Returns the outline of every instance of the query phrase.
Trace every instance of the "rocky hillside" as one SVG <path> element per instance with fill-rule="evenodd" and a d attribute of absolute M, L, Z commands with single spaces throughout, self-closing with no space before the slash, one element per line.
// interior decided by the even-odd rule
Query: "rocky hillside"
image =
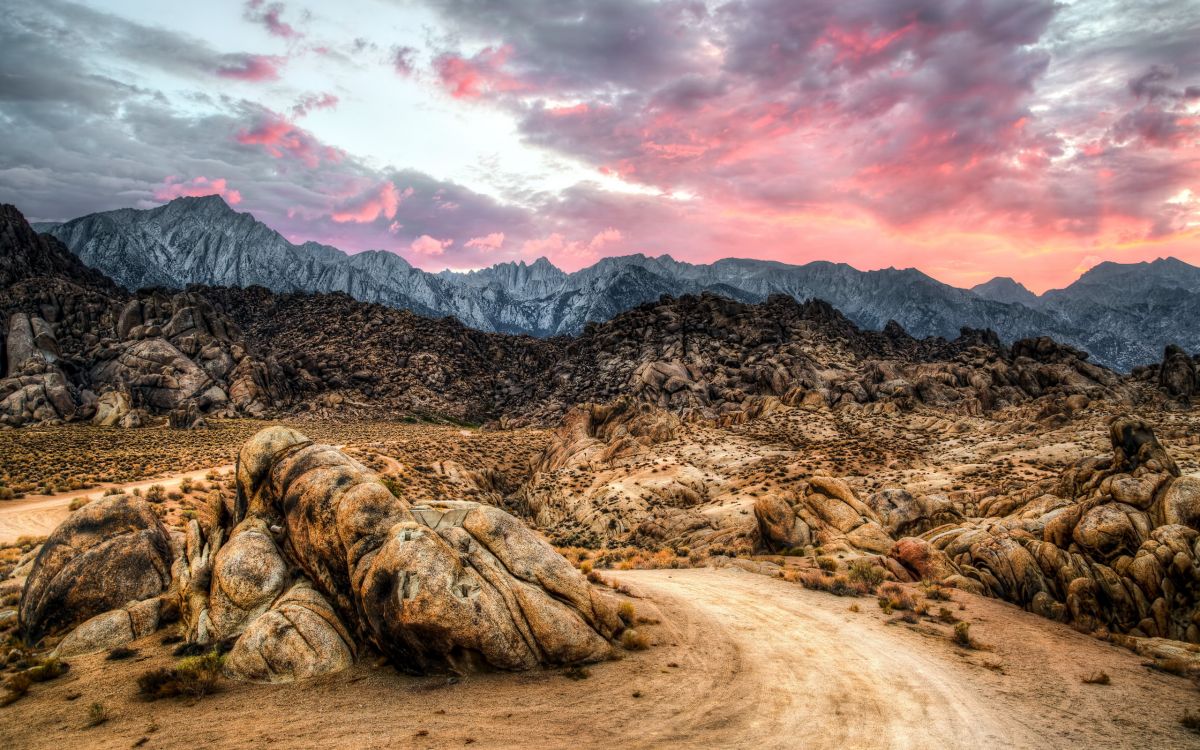
<path fill-rule="evenodd" d="M 896 322 L 887 322 L 879 332 L 863 330 L 827 303 L 776 295 L 753 305 L 712 294 L 665 297 L 621 313 L 604 323 L 588 324 L 578 336 L 542 339 L 477 331 L 452 318 L 431 319 L 385 305 L 363 303 L 346 294 L 276 293 L 262 287 L 191 287 L 186 291 L 144 290 L 132 295 L 77 264 L 54 239 L 36 236 L 15 212 L 8 212 L 3 236 L 10 237 L 8 256 L 31 260 L 7 264 L 38 275 L 7 287 L 2 298 L 8 355 L 0 384 L 0 413 L 7 424 L 87 418 L 136 425 L 152 414 L 174 413 L 174 421 L 190 425 L 206 414 L 339 413 L 393 418 L 407 416 L 514 425 L 553 422 L 577 403 L 603 403 L 627 395 L 687 417 L 737 420 L 764 407 L 764 398 L 790 404 L 906 409 L 929 405 L 962 414 L 976 414 L 1046 396 L 1131 400 L 1147 389 L 1089 361 L 1087 354 L 1044 338 L 1022 339 L 1007 347 L 993 332 L 965 329 L 954 339 L 914 339 Z"/>
<path fill-rule="evenodd" d="M 135 297 L 83 265 L 53 237 L 38 236 L 12 206 L 0 206 L 0 270 L 6 281 L 0 292 L 0 352 L 0 425 L 12 426 L 40 422 L 83 420 L 134 427 L 145 423 L 151 414 L 171 414 L 174 421 L 189 425 L 206 413 L 259 415 L 281 400 L 269 387 L 275 380 L 266 364 L 248 355 L 239 329 L 199 296 L 185 293 L 148 292 Z"/>
<path fill-rule="evenodd" d="M 375 251 L 351 255 L 313 242 L 296 246 L 248 214 L 235 212 L 218 196 L 179 199 L 150 210 L 121 209 L 44 227 L 89 265 L 104 272 L 129 290 L 155 285 L 181 289 L 190 284 L 246 287 L 259 284 L 273 291 L 344 292 L 361 301 L 375 302 L 435 317 L 449 315 L 478 330 L 550 336 L 578 334 L 588 322 L 602 322 L 625 310 L 661 297 L 712 292 L 744 302 L 759 302 L 780 293 L 798 300 L 825 299 L 863 329 L 879 330 L 892 319 L 916 336 L 953 337 L 963 327 L 994 330 L 1004 342 L 1045 335 L 1090 353 L 1095 362 L 1123 371 L 1156 359 L 1167 344 L 1179 344 L 1189 351 L 1200 350 L 1200 333 L 1190 322 L 1200 317 L 1200 270 L 1174 259 L 1138 264 L 1101 264 L 1070 286 L 1038 297 L 1010 279 L 997 279 L 969 290 L 953 288 L 911 268 L 862 272 L 842 263 L 816 262 L 800 266 L 746 259 L 725 259 L 705 266 L 637 255 L 609 258 L 574 273 L 565 273 L 546 261 L 507 263 L 468 273 L 426 273 L 392 252 Z"/>

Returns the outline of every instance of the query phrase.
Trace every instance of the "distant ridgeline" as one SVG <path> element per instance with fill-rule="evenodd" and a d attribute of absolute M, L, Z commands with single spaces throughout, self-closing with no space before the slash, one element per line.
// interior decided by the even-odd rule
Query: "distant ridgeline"
<path fill-rule="evenodd" d="M 962 327 L 994 330 L 1004 342 L 1045 335 L 1089 353 L 1091 360 L 1122 372 L 1159 359 L 1166 346 L 1175 343 L 1191 353 L 1200 349 L 1200 269 L 1172 258 L 1136 264 L 1101 263 L 1065 289 L 1035 295 L 1011 279 L 998 278 L 968 290 L 947 286 L 914 269 L 861 272 L 841 263 L 817 262 L 796 266 L 770 261 L 727 259 L 703 266 L 638 255 L 608 258 L 569 275 L 542 258 L 532 263 L 505 263 L 477 271 L 431 273 L 417 269 L 392 252 L 372 251 L 351 255 L 313 241 L 296 246 L 248 214 L 234 211 L 219 197 L 181 198 L 151 210 L 124 209 L 36 227 L 57 237 L 88 266 L 100 270 L 128 290 L 158 286 L 182 290 L 190 284 L 249 287 L 257 284 L 273 291 L 345 292 L 359 301 L 374 302 L 432 317 L 452 316 L 468 326 L 484 331 L 550 336 L 579 334 L 587 322 L 603 322 L 626 310 L 661 297 L 712 292 L 741 302 L 761 302 L 773 294 L 828 301 L 862 329 L 880 330 L 893 319 L 913 336 L 954 338 Z"/>
<path fill-rule="evenodd" d="M 82 420 L 136 427 L 163 413 L 177 426 L 196 426 L 207 417 L 307 412 L 394 418 L 404 416 L 507 425 L 555 422 L 570 406 L 629 397 L 669 409 L 685 417 L 732 419 L 774 403 L 842 408 L 911 409 L 926 405 L 970 415 L 1038 398 L 1189 399 L 1197 390 L 1197 362 L 1182 349 L 1169 349 L 1164 363 L 1125 377 L 1093 362 L 1085 353 L 1043 335 L 1006 343 L 991 330 L 965 328 L 954 338 L 915 338 L 893 320 L 866 331 L 827 302 L 775 293 L 754 304 L 711 293 L 658 299 L 617 312 L 607 321 L 580 325 L 579 335 L 539 338 L 478 330 L 450 317 L 428 318 L 407 310 L 359 301 L 347 293 L 274 292 L 262 286 L 191 286 L 185 291 L 156 288 L 132 293 L 85 265 L 52 235 L 37 234 L 14 207 L 0 206 L 0 365 L 0 425 Z M 156 211 L 186 211 L 196 232 L 198 209 L 218 212 L 243 226 L 245 236 L 271 231 L 216 199 L 178 200 Z M 462 275 L 414 273 L 414 277 L 478 286 L 485 275 L 543 273 L 568 278 L 544 262 Z M 311 268 L 323 267 L 330 274 L 364 261 L 329 250 L 329 264 L 288 245 Z M 242 283 L 266 261 L 238 251 L 227 270 Z M 581 274 L 608 265 L 625 273 L 648 273 L 638 262 L 671 264 L 643 259 L 611 259 Z M 886 273 L 864 274 L 827 264 L 818 267 L 878 284 Z M 945 287 L 982 305 L 1016 308 Z M 73 222 L 55 230 L 68 238 L 80 228 Z M 143 270 L 138 282 L 167 283 Z M 80 221 L 112 221 L 112 213 Z M 892 274 L 923 280 L 911 270 Z M 194 247 L 214 248 L 209 236 Z"/>

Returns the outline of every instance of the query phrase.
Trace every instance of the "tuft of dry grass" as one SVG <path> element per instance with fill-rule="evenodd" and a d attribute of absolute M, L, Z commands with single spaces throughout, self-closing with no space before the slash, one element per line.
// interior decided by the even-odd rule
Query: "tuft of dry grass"
<path fill-rule="evenodd" d="M 140 694 L 148 700 L 182 696 L 197 698 L 214 693 L 218 690 L 224 658 L 215 649 L 202 655 L 187 657 L 171 668 L 160 668 L 143 673 L 137 680 Z"/>
<path fill-rule="evenodd" d="M 635 629 L 631 628 L 626 628 L 621 635 L 621 644 L 626 650 L 639 651 L 648 649 L 650 645 L 650 641 L 649 637 Z"/>
<path fill-rule="evenodd" d="M 1080 680 L 1085 684 L 1109 685 L 1111 681 L 1110 677 L 1104 670 L 1099 670 L 1083 676 Z"/>
<path fill-rule="evenodd" d="M 885 614 L 890 614 L 894 611 L 905 611 L 915 609 L 917 603 L 913 596 L 898 583 L 891 582 L 880 587 L 878 591 L 878 604 Z"/>
<path fill-rule="evenodd" d="M 964 621 L 961 621 L 955 624 L 953 633 L 951 637 L 954 643 L 961 647 L 976 650 L 988 650 L 988 646 L 974 639 L 970 632 L 970 624 Z"/>
<path fill-rule="evenodd" d="M 626 626 L 633 625 L 636 621 L 636 611 L 634 605 L 630 602 L 622 602 L 618 608 L 618 614 L 619 616 Z"/>
<path fill-rule="evenodd" d="M 106 660 L 114 661 L 127 659 L 137 655 L 139 651 L 123 646 L 118 646 L 109 651 L 106 657 Z"/>
<path fill-rule="evenodd" d="M 873 592 L 886 579 L 886 574 L 883 569 L 871 562 L 864 560 L 857 560 L 850 565 L 848 576 L 852 582 L 860 583 Z"/>
<path fill-rule="evenodd" d="M 563 675 L 569 679 L 578 681 L 588 679 L 591 673 L 587 668 L 576 665 L 577 666 L 572 666 L 563 671 Z"/>
<path fill-rule="evenodd" d="M 108 710 L 102 703 L 94 702 L 88 707 L 87 718 L 83 728 L 92 728 L 100 725 L 108 721 L 110 717 Z"/>
<path fill-rule="evenodd" d="M 1194 661 L 1181 657 L 1172 657 L 1168 658 L 1161 658 L 1145 664 L 1146 666 L 1156 670 L 1183 677 L 1190 677 L 1195 678 L 1200 677 L 1200 669 Z"/>
<path fill-rule="evenodd" d="M 38 664 L 26 670 L 26 673 L 33 682 L 46 682 L 57 678 L 65 674 L 69 671 L 69 665 L 56 657 L 51 656 L 44 659 Z"/>
<path fill-rule="evenodd" d="M 938 582 L 930 581 L 922 581 L 921 586 L 923 596 L 932 601 L 953 601 L 951 594 L 951 589 Z"/>
<path fill-rule="evenodd" d="M 1193 732 L 1200 734 L 1200 713 L 1194 714 L 1189 710 L 1185 710 L 1183 715 L 1179 719 L 1180 724 Z"/>

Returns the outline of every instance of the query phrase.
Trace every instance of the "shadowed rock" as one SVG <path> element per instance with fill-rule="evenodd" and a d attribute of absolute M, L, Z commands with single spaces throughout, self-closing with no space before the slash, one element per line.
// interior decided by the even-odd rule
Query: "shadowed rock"
<path fill-rule="evenodd" d="M 19 617 L 23 635 L 27 641 L 35 642 L 44 636 L 61 633 L 94 616 L 122 607 L 128 603 L 155 597 L 167 589 L 171 581 L 172 552 L 168 534 L 148 503 L 123 495 L 116 495 L 93 502 L 76 511 L 49 536 L 33 564 L 19 603 Z"/>

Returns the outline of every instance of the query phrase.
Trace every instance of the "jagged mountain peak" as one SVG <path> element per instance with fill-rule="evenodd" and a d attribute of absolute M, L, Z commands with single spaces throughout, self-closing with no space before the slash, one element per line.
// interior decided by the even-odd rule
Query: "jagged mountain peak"
<path fill-rule="evenodd" d="M 182 288 L 192 283 L 228 286 L 259 285 L 274 291 L 342 292 L 362 301 L 375 302 L 432 316 L 453 316 L 464 324 L 485 331 L 525 333 L 541 336 L 579 333 L 588 322 L 599 322 L 658 297 L 712 292 L 745 302 L 760 302 L 777 293 L 799 300 L 826 299 L 862 329 L 879 331 L 892 320 L 915 337 L 955 338 L 961 328 L 996 330 L 1003 341 L 1048 335 L 1090 353 L 1095 361 L 1122 370 L 1157 359 L 1167 343 L 1200 350 L 1200 331 L 1188 322 L 1200 318 L 1200 270 L 1171 257 L 1143 264 L 1101 264 L 1068 288 L 1037 297 L 1011 279 L 996 279 L 968 291 L 948 285 L 915 268 L 862 271 L 840 261 L 815 261 L 802 265 L 735 257 L 699 265 L 641 253 L 603 258 L 589 266 L 567 274 L 546 258 L 511 261 L 472 271 L 427 273 L 387 250 L 350 254 L 310 241 L 297 246 L 247 213 L 238 212 L 218 196 L 178 199 L 151 210 L 126 209 L 83 217 L 48 229 L 90 266 L 100 269 L 130 290 L 150 285 Z"/>
<path fill-rule="evenodd" d="M 1010 303 L 1018 303 L 1036 307 L 1039 297 L 1023 285 L 1010 277 L 996 277 L 988 281 L 970 288 L 977 296 L 999 302 Z"/>

